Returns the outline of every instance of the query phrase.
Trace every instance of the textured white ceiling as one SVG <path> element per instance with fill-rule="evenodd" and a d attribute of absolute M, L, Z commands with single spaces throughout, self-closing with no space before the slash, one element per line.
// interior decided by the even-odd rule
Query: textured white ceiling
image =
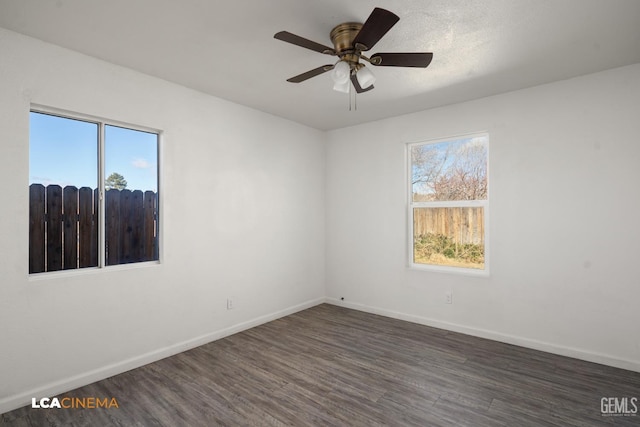
<path fill-rule="evenodd" d="M 240 0 L 226 1 L 204 0 L 0 0 L 0 26 L 254 108 L 323 130 L 338 128 L 490 95 L 640 62 L 640 0 L 378 0 L 374 2 L 363 0 Z M 401 19 L 371 52 L 429 51 L 434 53 L 433 63 L 426 69 L 370 67 L 377 77 L 376 89 L 357 96 L 358 111 L 348 111 L 348 96 L 331 90 L 332 82 L 328 73 L 299 84 L 287 83 L 286 79 L 313 68 L 334 62 L 334 58 L 276 40 L 272 35 L 283 29 L 330 46 L 329 32 L 337 24 L 348 21 L 364 22 L 375 6 L 395 12 Z"/>

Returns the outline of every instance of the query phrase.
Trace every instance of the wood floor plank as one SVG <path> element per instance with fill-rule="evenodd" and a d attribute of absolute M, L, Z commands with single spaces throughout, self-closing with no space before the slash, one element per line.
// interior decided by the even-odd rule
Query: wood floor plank
<path fill-rule="evenodd" d="M 38 426 L 278 426 L 474 426 L 640 426 L 640 414 L 634 417 L 603 417 L 600 413 L 600 398 L 605 397 L 640 397 L 640 374 L 502 343 L 329 305 L 323 304 L 64 394 L 58 397 L 116 397 L 120 408 L 72 409 L 33 409 L 29 406 L 0 415 L 0 425 L 23 427 Z"/>

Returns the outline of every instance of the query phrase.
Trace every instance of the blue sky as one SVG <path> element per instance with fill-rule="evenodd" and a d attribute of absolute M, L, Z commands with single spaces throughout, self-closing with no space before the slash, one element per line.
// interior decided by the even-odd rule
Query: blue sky
<path fill-rule="evenodd" d="M 84 186 L 97 188 L 98 154 L 98 124 L 32 112 L 30 116 L 30 156 L 29 183 L 56 184 L 63 186 L 72 185 L 78 187 Z M 157 191 L 157 135 L 150 133 L 107 125 L 105 129 L 105 178 L 115 171 L 125 177 L 128 189 L 144 191 L 148 190 Z"/>

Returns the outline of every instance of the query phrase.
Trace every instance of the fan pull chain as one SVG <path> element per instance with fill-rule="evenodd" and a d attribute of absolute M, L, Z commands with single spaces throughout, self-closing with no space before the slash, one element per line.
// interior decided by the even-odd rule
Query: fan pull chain
<path fill-rule="evenodd" d="M 353 90 L 353 86 L 351 83 L 349 86 L 348 99 L 349 97 L 349 111 L 357 111 L 357 94 L 358 93 Z M 352 99 L 353 97 L 353 101 L 352 103 Z"/>

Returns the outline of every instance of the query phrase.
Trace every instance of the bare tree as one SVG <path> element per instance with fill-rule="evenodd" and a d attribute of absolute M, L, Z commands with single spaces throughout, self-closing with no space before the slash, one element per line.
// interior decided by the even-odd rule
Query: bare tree
<path fill-rule="evenodd" d="M 412 157 L 412 172 L 413 196 L 415 201 L 462 200 L 476 200 L 487 199 L 487 151 L 485 145 L 470 140 L 459 144 L 444 144 L 414 146 L 411 153 Z"/>
<path fill-rule="evenodd" d="M 411 152 L 412 160 L 412 176 L 413 196 L 415 201 L 437 200 L 432 197 L 436 192 L 436 182 L 438 178 L 443 172 L 449 160 L 451 150 L 449 146 L 439 150 L 437 146 L 423 145 L 418 145 L 413 147 Z"/>

